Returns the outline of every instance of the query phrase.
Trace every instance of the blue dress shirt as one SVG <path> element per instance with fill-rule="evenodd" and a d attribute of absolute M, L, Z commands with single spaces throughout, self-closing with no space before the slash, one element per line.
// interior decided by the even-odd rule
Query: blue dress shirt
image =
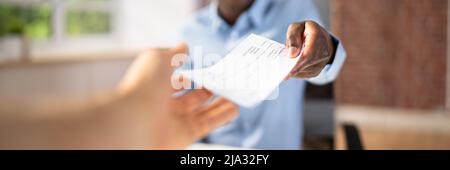
<path fill-rule="evenodd" d="M 251 33 L 257 34 L 279 42 L 284 44 L 287 28 L 291 23 L 300 21 L 311 20 L 321 23 L 320 17 L 316 7 L 312 0 L 256 0 L 248 10 L 241 15 L 233 26 L 228 25 L 218 14 L 218 2 L 214 1 L 207 7 L 199 11 L 184 24 L 179 33 L 178 40 L 186 42 L 189 46 L 190 56 L 188 62 L 183 65 L 182 69 L 189 69 L 205 67 L 211 64 L 202 62 L 206 54 L 212 53 L 224 56 L 237 44 Z M 207 141 L 211 143 L 248 148 L 267 149 L 300 149 L 302 145 L 303 122 L 302 115 L 303 100 L 306 81 L 316 84 L 325 84 L 334 80 L 343 64 L 345 57 L 345 51 L 339 42 L 332 65 L 327 65 L 318 76 L 307 80 L 294 78 L 284 82 L 279 86 L 278 97 L 274 100 L 267 100 L 253 108 L 240 108 L 240 114 L 237 119 L 222 127 L 214 131 L 207 137 Z"/>

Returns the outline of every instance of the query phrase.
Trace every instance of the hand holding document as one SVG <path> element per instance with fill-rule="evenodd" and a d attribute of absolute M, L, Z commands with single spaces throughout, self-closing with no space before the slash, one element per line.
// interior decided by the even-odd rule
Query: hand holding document
<path fill-rule="evenodd" d="M 244 107 L 251 107 L 256 105 L 266 99 L 273 94 L 277 95 L 277 88 L 280 84 L 293 68 L 296 64 L 300 57 L 292 58 L 289 57 L 288 50 L 285 45 L 277 42 L 257 35 L 251 34 L 238 45 L 221 60 L 214 65 L 203 69 L 185 70 L 180 72 L 182 75 L 191 80 L 196 84 L 208 89 L 217 95 L 222 96 Z"/>

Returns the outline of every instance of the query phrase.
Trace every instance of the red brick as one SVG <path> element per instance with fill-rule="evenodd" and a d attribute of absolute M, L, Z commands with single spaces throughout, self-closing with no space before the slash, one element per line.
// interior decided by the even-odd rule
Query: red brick
<path fill-rule="evenodd" d="M 348 54 L 347 60 L 339 77 L 335 84 L 335 91 L 338 104 L 356 104 L 423 109 L 443 108 L 445 103 L 445 91 L 447 36 L 447 0 L 340 0 L 331 2 L 332 31 L 344 42 Z"/>

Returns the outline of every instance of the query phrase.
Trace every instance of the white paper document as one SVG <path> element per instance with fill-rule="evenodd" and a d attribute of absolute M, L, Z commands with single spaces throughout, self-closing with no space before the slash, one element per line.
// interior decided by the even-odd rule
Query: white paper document
<path fill-rule="evenodd" d="M 293 68 L 300 57 L 292 58 L 288 57 L 288 50 L 285 45 L 277 42 L 257 35 L 251 34 L 238 45 L 222 59 L 214 65 L 203 69 L 187 70 L 179 72 L 184 76 L 192 81 L 197 85 L 199 85 L 211 91 L 215 94 L 226 98 L 239 105 L 246 107 L 252 107 L 269 98 L 275 100 L 278 95 L 278 87 Z"/>

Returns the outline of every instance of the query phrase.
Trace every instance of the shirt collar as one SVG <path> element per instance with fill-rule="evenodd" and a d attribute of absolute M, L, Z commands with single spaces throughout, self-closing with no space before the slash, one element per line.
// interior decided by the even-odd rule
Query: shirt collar
<path fill-rule="evenodd" d="M 264 21 L 264 18 L 269 11 L 272 4 L 273 0 L 255 0 L 254 4 L 245 12 L 240 16 L 233 27 L 239 30 L 239 29 L 243 29 L 247 27 L 253 27 L 251 26 L 257 27 L 261 25 Z M 212 1 L 209 7 L 209 11 L 212 23 L 211 27 L 214 31 L 218 31 L 222 30 L 231 29 L 231 27 L 219 16 L 218 9 L 218 0 L 214 0 L 216 1 Z"/>
<path fill-rule="evenodd" d="M 273 0 L 255 0 L 254 4 L 253 4 L 247 12 L 249 15 L 252 22 L 255 26 L 259 26 L 263 23 L 266 16 L 269 11 L 272 4 Z"/>
<path fill-rule="evenodd" d="M 217 31 L 225 28 L 225 26 L 228 26 L 224 20 L 219 16 L 218 11 L 218 2 L 219 1 L 215 0 L 214 1 L 213 0 L 209 6 L 209 14 L 211 21 L 211 27 L 213 31 Z"/>

